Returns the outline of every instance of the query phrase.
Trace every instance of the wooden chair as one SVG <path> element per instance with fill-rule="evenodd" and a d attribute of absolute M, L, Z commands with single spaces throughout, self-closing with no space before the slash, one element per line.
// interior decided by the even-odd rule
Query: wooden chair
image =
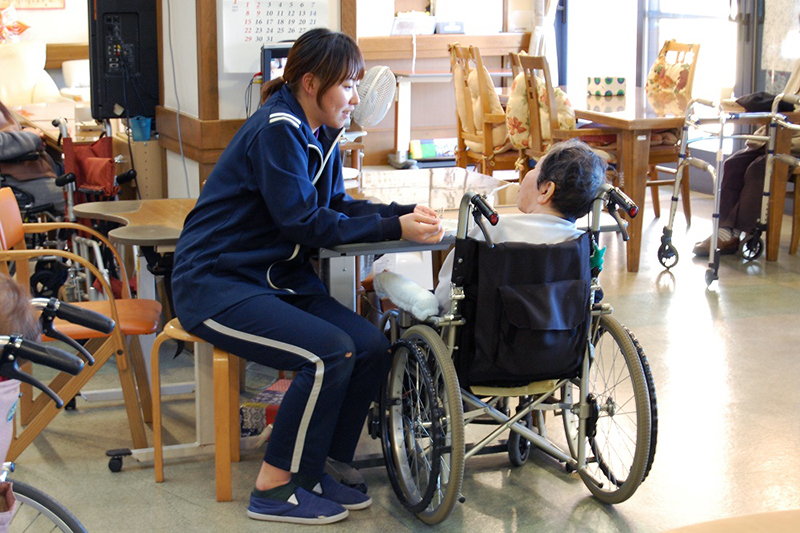
<path fill-rule="evenodd" d="M 449 46 L 456 98 L 458 133 L 457 166 L 464 168 L 473 163 L 479 172 L 491 176 L 494 170 L 516 170 L 518 153 L 512 150 L 507 138 L 506 120 L 490 77 L 484 66 L 479 49 L 473 46 L 462 46 L 456 43 Z M 477 79 L 480 106 L 474 104 L 473 92 L 470 88 L 470 75 L 473 79 L 473 88 Z"/>
<path fill-rule="evenodd" d="M 9 274 L 8 263 L 13 262 L 16 267 L 16 280 L 27 287 L 30 278 L 29 261 L 44 256 L 65 258 L 82 266 L 95 276 L 109 300 L 76 303 L 76 305 L 104 314 L 114 320 L 116 326 L 109 336 L 59 320 L 55 321 L 55 328 L 72 339 L 87 341 L 85 346 L 97 361 L 91 366 L 87 365 L 76 377 L 61 373 L 49 383 L 49 387 L 66 400 L 73 398 L 111 357 L 115 355 L 134 448 L 147 447 L 142 412 L 148 423 L 153 415 L 147 373 L 137 336 L 156 332 L 160 321 L 161 305 L 156 300 L 132 299 L 122 259 L 107 239 L 92 229 L 76 223 L 45 223 L 23 224 L 16 200 L 11 188 L 1 188 L 0 196 L 0 272 Z M 118 299 L 114 298 L 112 289 L 97 268 L 89 261 L 70 252 L 57 249 L 25 249 L 25 234 L 49 232 L 59 229 L 73 229 L 89 234 L 109 247 L 120 269 L 123 297 Z M 7 455 L 7 460 L 14 461 L 22 452 L 59 412 L 54 403 L 41 393 L 34 399 L 31 385 L 22 384 L 22 397 L 20 401 L 20 423 L 27 427 L 15 435 Z M 137 398 L 136 381 L 140 392 Z"/>
<path fill-rule="evenodd" d="M 665 42 L 660 52 L 654 68 L 664 68 L 660 76 L 652 68 L 648 80 L 648 97 L 662 89 L 657 86 L 657 79 L 667 78 L 667 83 L 674 81 L 679 76 L 670 76 L 665 73 L 671 71 L 675 73 L 685 70 L 686 74 L 682 74 L 678 83 L 685 83 L 681 90 L 674 94 L 674 111 L 682 112 L 691 96 L 700 45 L 679 43 L 673 40 Z M 646 185 L 650 187 L 653 203 L 653 209 L 656 217 L 660 217 L 659 187 L 668 186 L 674 187 L 675 181 L 676 169 L 664 166 L 666 164 L 678 164 L 679 160 L 680 142 L 676 144 L 650 146 L 648 173 Z M 685 171 L 681 184 L 682 203 L 687 224 L 691 224 L 690 187 L 689 173 Z M 674 177 L 666 179 L 659 179 L 659 173 L 669 174 Z"/>
<path fill-rule="evenodd" d="M 232 497 L 231 462 L 240 460 L 239 388 L 240 390 L 239 358 L 215 347 L 213 351 L 213 370 L 215 442 L 215 463 L 216 495 L 217 501 L 230 501 Z M 205 341 L 185 331 L 176 317 L 170 321 L 156 339 L 151 352 L 151 364 L 153 391 L 153 419 L 155 480 L 159 483 L 164 481 L 163 470 L 164 466 L 163 451 L 159 354 L 161 344 L 168 339 L 174 339 L 186 342 L 205 343 Z"/>
<path fill-rule="evenodd" d="M 554 88 L 552 84 L 548 62 L 544 56 L 535 56 L 512 53 L 512 65 L 516 64 L 524 75 L 526 96 L 530 123 L 529 132 L 528 148 L 523 151 L 523 156 L 537 160 L 544 155 L 552 144 L 563 140 L 590 135 L 608 134 L 615 130 L 608 128 L 595 128 L 565 129 L 559 124 L 557 101 Z M 544 97 L 547 107 L 548 115 L 542 119 L 539 98 L 539 91 L 544 91 Z M 549 127 L 549 136 L 542 129 L 542 122 L 546 122 Z"/>

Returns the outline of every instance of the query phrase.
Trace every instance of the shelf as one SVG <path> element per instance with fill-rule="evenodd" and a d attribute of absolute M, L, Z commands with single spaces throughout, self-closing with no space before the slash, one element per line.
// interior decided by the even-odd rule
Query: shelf
<path fill-rule="evenodd" d="M 449 58 L 448 44 L 456 42 L 466 45 L 472 45 L 480 47 L 482 57 L 501 56 L 527 48 L 529 40 L 529 34 L 519 33 L 501 33 L 492 35 L 446 34 L 422 35 L 416 36 L 416 55 L 417 59 L 426 58 Z M 400 36 L 372 37 L 362 37 L 357 40 L 365 60 L 411 59 L 413 52 L 413 43 L 412 36 L 404 35 Z"/>

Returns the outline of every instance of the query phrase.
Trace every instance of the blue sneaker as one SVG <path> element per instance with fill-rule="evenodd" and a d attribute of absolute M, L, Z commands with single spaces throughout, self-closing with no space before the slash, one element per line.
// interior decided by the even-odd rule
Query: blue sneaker
<path fill-rule="evenodd" d="M 314 525 L 334 523 L 344 519 L 349 515 L 349 511 L 342 506 L 328 499 L 322 498 L 296 486 L 294 494 L 286 501 L 261 498 L 252 493 L 247 513 L 250 518 L 258 520 Z"/>
<path fill-rule="evenodd" d="M 349 510 L 359 510 L 364 509 L 370 506 L 372 502 L 372 498 L 357 489 L 349 487 L 338 482 L 330 474 L 323 474 L 321 481 L 313 488 L 312 493 L 332 502 L 334 502 Z"/>

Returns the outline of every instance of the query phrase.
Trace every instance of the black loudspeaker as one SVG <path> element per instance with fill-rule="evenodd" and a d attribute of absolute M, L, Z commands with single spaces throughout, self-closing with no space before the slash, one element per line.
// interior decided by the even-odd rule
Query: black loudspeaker
<path fill-rule="evenodd" d="M 155 117 L 155 108 L 159 100 L 158 62 L 156 0 L 89 0 L 89 47 L 91 71 L 91 109 L 93 118 L 99 120 L 113 118 L 128 118 L 136 116 Z"/>

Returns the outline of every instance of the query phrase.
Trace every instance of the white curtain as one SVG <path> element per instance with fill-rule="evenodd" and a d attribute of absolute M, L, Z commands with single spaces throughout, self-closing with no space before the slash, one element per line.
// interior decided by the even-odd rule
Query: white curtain
<path fill-rule="evenodd" d="M 532 32 L 529 53 L 536 55 L 543 55 L 547 58 L 554 87 L 558 84 L 558 62 L 556 46 L 555 25 L 555 20 L 557 12 L 558 0 L 533 0 L 533 17 Z"/>

